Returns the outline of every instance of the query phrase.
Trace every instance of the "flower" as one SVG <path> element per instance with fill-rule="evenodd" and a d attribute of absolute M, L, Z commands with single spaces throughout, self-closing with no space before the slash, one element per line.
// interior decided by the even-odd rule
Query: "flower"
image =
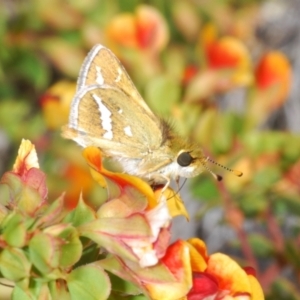
<path fill-rule="evenodd" d="M 116 257 L 109 257 L 99 262 L 100 265 L 105 269 L 118 276 L 139 286 L 143 293 L 151 299 L 159 299 L 170 300 L 185 299 L 185 297 L 192 286 L 192 276 L 189 249 L 185 242 L 179 240 L 169 246 L 163 258 L 154 266 L 142 268 L 136 263 L 122 260 Z"/>
<path fill-rule="evenodd" d="M 269 90 L 275 87 L 277 92 L 273 94 L 272 100 L 274 101 L 269 101 L 269 106 L 273 109 L 280 107 L 286 100 L 290 89 L 291 79 L 292 73 L 290 64 L 286 56 L 282 53 L 278 51 L 273 51 L 265 54 L 260 60 L 257 66 L 255 71 L 256 83 L 258 89 L 262 91 Z"/>
<path fill-rule="evenodd" d="M 208 24 L 203 28 L 201 36 L 206 58 L 207 60 L 208 68 L 217 71 L 225 71 L 225 75 L 220 77 L 224 79 L 230 80 L 233 85 L 245 86 L 251 83 L 253 78 L 251 71 L 251 61 L 249 52 L 245 45 L 238 39 L 231 36 L 224 36 L 220 38 L 217 37 L 217 31 L 214 25 Z"/>
<path fill-rule="evenodd" d="M 167 25 L 162 15 L 153 7 L 146 5 L 139 5 L 136 9 L 135 14 L 127 13 L 123 13 L 118 15 L 112 19 L 107 28 L 107 33 L 108 39 L 118 45 L 136 49 L 147 50 L 155 53 L 161 51 L 166 46 L 169 36 Z"/>
<path fill-rule="evenodd" d="M 164 256 L 170 239 L 170 223 L 173 215 L 178 214 L 181 210 L 185 212 L 182 207 L 171 202 L 170 207 L 170 211 L 167 199 L 168 194 L 161 194 L 161 190 L 154 193 L 148 184 L 139 178 L 121 173 L 115 173 L 107 170 L 103 167 L 101 153 L 99 149 L 95 147 L 89 147 L 84 150 L 83 154 L 90 166 L 92 175 L 97 182 L 103 187 L 110 187 L 109 191 L 110 195 L 108 201 L 101 205 L 97 212 L 97 219 L 87 224 L 83 225 L 80 229 L 82 235 L 90 238 L 107 249 L 110 252 L 124 259 L 130 260 L 138 263 L 140 267 L 147 267 L 155 265 L 160 258 Z"/>
<path fill-rule="evenodd" d="M 253 123 L 254 125 L 262 123 L 269 117 L 270 113 L 282 106 L 287 99 L 290 88 L 292 74 L 291 67 L 288 60 L 285 55 L 278 51 L 275 51 L 264 54 L 258 63 L 255 72 L 256 83 L 254 92 L 249 100 L 247 111 L 248 111 L 250 124 Z"/>
<path fill-rule="evenodd" d="M 262 290 L 254 275 L 252 268 L 243 269 L 233 260 L 225 254 L 219 253 L 208 255 L 205 244 L 202 240 L 194 238 L 187 241 L 189 247 L 191 259 L 191 264 L 193 275 L 193 286 L 187 296 L 187 300 L 202 299 L 216 299 L 220 300 L 239 299 L 260 300 L 264 299 Z"/>
<path fill-rule="evenodd" d="M 41 98 L 40 101 L 42 108 L 44 119 L 49 129 L 57 129 L 64 125 L 68 122 L 68 118 L 70 109 L 70 105 L 73 97 L 75 93 L 76 85 L 74 82 L 63 81 L 59 81 L 49 88 Z"/>

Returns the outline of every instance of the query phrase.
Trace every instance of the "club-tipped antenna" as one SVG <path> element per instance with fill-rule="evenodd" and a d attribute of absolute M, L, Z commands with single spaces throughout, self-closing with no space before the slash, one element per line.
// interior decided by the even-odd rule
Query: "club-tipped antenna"
<path fill-rule="evenodd" d="M 202 163 L 203 167 L 218 181 L 220 181 L 224 178 L 220 175 L 215 173 L 210 169 L 209 168 L 205 163 Z M 208 160 L 208 159 L 209 158 L 205 159 Z"/>
<path fill-rule="evenodd" d="M 235 174 L 236 176 L 240 177 L 244 174 L 241 171 L 235 170 L 227 167 L 219 163 L 218 163 L 210 158 L 208 157 L 207 156 L 206 161 L 210 161 L 209 162 L 214 164 L 226 170 Z M 206 167 L 206 168 L 208 171 L 210 170 Z M 211 171 L 210 173 L 212 173 Z"/>

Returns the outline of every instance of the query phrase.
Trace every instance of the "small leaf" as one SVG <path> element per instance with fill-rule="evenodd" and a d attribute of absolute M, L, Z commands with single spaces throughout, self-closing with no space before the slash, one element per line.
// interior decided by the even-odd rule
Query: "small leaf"
<path fill-rule="evenodd" d="M 95 213 L 92 208 L 89 207 L 84 201 L 81 195 L 77 205 L 76 208 L 69 213 L 64 220 L 65 222 L 69 222 L 73 224 L 72 225 L 76 227 L 88 222 L 96 219 L 95 214 Z"/>
<path fill-rule="evenodd" d="M 33 281 L 30 284 L 30 288 L 23 289 L 18 285 L 14 288 L 12 296 L 12 298 L 17 300 L 22 299 L 27 299 L 34 300 L 32 299 L 43 300 L 52 300 L 49 288 L 47 284 L 43 282 Z"/>
<path fill-rule="evenodd" d="M 11 200 L 10 191 L 9 186 L 5 184 L 2 183 L 2 179 L 0 182 L 0 193 L 1 197 L 0 198 L 0 202 L 1 206 L 6 207 L 4 206 L 8 205 Z M 0 210 L 3 211 L 3 209 Z M 2 216 L 2 213 L 1 214 Z"/>
<path fill-rule="evenodd" d="M 95 220 L 81 226 L 79 229 L 82 235 L 96 240 L 98 235 L 103 235 L 103 234 L 112 236 L 116 236 L 124 238 L 145 238 L 151 236 L 151 230 L 148 223 L 144 217 L 138 214 L 133 215 L 127 218 L 104 218 Z"/>
<path fill-rule="evenodd" d="M 0 203 L 0 224 L 1 224 L 3 220 L 4 220 L 8 213 L 8 209 L 3 205 Z M 2 199 L 1 188 L 1 184 L 0 186 L 0 191 L 1 197 Z"/>
<path fill-rule="evenodd" d="M 18 286 L 15 286 L 12 293 L 11 300 L 21 300 L 19 299 L 26 300 L 33 300 L 33 298 L 31 296 Z"/>
<path fill-rule="evenodd" d="M 50 205 L 44 212 L 43 214 L 38 220 L 36 224 L 36 228 L 42 225 L 43 227 L 51 225 L 61 221 L 64 216 L 67 212 L 64 208 L 64 195 L 62 195 L 59 197 L 52 203 Z"/>
<path fill-rule="evenodd" d="M 216 185 L 211 178 L 206 178 L 202 177 L 204 178 L 200 178 L 193 180 L 192 186 L 192 190 L 195 196 L 196 196 L 208 202 L 216 202 L 219 197 L 220 199 L 220 194 L 216 186 Z"/>
<path fill-rule="evenodd" d="M 150 106 L 154 111 L 166 116 L 170 114 L 171 109 L 173 105 L 179 101 L 181 93 L 180 85 L 177 81 L 170 77 L 165 75 L 163 75 L 155 78 L 148 82 L 145 91 L 145 98 Z"/>
<path fill-rule="evenodd" d="M 14 247 L 18 247 L 20 248 L 24 246 L 26 242 L 26 230 L 23 218 L 19 213 L 13 212 L 11 216 L 7 222 L 5 222 L 5 226 L 3 229 L 3 238 L 10 246 Z"/>
<path fill-rule="evenodd" d="M 26 277 L 29 277 L 31 266 L 31 264 L 27 258 L 23 251 L 17 248 L 10 248 L 8 247 L 4 249 L 0 255 L 0 270 L 2 275 L 6 278 L 13 281 L 18 281 Z"/>
<path fill-rule="evenodd" d="M 46 274 L 50 272 L 59 266 L 59 261 L 61 254 L 61 243 L 58 239 L 54 237 L 49 234 L 43 233 L 42 232 L 35 235 L 31 240 L 29 244 L 29 250 L 30 260 L 41 273 Z"/>
<path fill-rule="evenodd" d="M 112 290 L 119 293 L 129 295 L 137 295 L 141 293 L 141 291 L 139 287 L 128 281 L 126 281 L 118 277 L 113 274 L 107 274 L 109 275 L 112 286 Z"/>
<path fill-rule="evenodd" d="M 76 263 L 80 259 L 82 252 L 82 244 L 80 240 L 77 232 L 75 228 L 71 227 L 68 228 L 59 235 L 59 237 L 66 241 L 62 246 L 61 248 L 60 267 L 64 267 L 65 268 L 70 267 Z"/>
<path fill-rule="evenodd" d="M 71 297 L 67 288 L 67 286 L 66 282 L 61 280 L 59 281 L 53 280 L 48 283 L 49 289 L 51 295 L 53 300 L 58 299 L 67 300 L 71 300 Z"/>
<path fill-rule="evenodd" d="M 23 182 L 20 176 L 12 172 L 6 172 L 1 179 L 1 183 L 6 184 L 9 188 L 9 195 L 10 199 L 9 202 L 14 202 L 20 210 L 30 215 L 34 214 L 39 207 L 40 207 L 43 200 L 39 192 L 39 191 Z M 1 202 L 4 204 L 6 203 Z M 7 200 L 9 199 L 4 199 Z"/>
<path fill-rule="evenodd" d="M 81 299 L 90 300 L 103 300 L 107 299 L 110 293 L 111 286 L 109 278 L 102 268 L 93 264 L 80 267 L 74 270 L 68 275 L 67 279 L 67 283 L 71 296 L 71 300 L 83 300 Z"/>
<path fill-rule="evenodd" d="M 274 246 L 272 242 L 267 238 L 260 234 L 252 234 L 248 236 L 249 241 L 251 245 L 251 247 L 254 251 L 256 256 L 259 257 L 266 257 L 266 258 L 273 254 L 274 250 Z"/>

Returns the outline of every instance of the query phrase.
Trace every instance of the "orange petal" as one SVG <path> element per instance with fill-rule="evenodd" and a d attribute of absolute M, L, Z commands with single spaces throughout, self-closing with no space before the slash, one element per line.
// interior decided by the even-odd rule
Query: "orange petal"
<path fill-rule="evenodd" d="M 207 259 L 208 261 L 207 251 L 205 243 L 201 240 L 197 238 L 192 238 L 188 240 L 187 240 L 189 248 L 191 259 L 191 264 L 193 272 L 202 272 L 206 270 L 207 266 Z"/>
<path fill-rule="evenodd" d="M 206 53 L 208 61 L 209 66 L 214 69 L 234 69 L 234 73 L 230 75 L 231 78 L 235 84 L 244 85 L 248 84 L 252 82 L 252 77 L 251 62 L 249 52 L 243 43 L 239 40 L 233 37 L 229 36 L 225 36 L 218 40 L 211 43 L 207 45 L 206 49 Z"/>
<path fill-rule="evenodd" d="M 161 299 L 168 300 L 179 299 L 185 296 L 188 292 L 192 286 L 192 275 L 190 263 L 190 259 L 189 250 L 186 242 L 180 240 L 169 246 L 169 247 L 165 256 L 161 261 L 171 272 L 174 276 L 176 282 L 166 283 L 159 283 L 145 284 L 146 289 L 148 290 L 150 295 L 152 299 Z"/>
<path fill-rule="evenodd" d="M 108 39 L 122 46 L 135 48 L 138 46 L 137 35 L 137 29 L 135 17 L 132 14 L 128 13 L 124 13 L 118 15 L 114 17 L 108 25 L 106 32 Z"/>
<path fill-rule="evenodd" d="M 247 273 L 233 260 L 228 256 L 221 253 L 215 253 L 209 257 L 206 272 L 214 276 L 218 279 L 219 283 L 219 290 L 225 290 L 230 291 L 230 294 L 233 295 L 241 293 L 247 293 L 251 294 L 251 286 L 248 277 Z"/>
<path fill-rule="evenodd" d="M 154 193 L 151 188 L 146 182 L 141 179 L 137 177 L 126 174 L 120 173 L 116 173 L 109 171 L 104 168 L 102 164 L 102 160 L 101 151 L 96 147 L 88 147 L 83 150 L 83 155 L 91 168 L 92 175 L 94 178 L 101 186 L 106 187 L 106 178 L 116 183 L 121 189 L 127 185 L 132 186 L 145 195 L 148 199 L 148 207 L 151 208 L 156 206 L 158 202 L 154 195 Z"/>
<path fill-rule="evenodd" d="M 256 79 L 256 83 L 259 89 L 264 90 L 269 88 L 275 85 L 279 85 L 279 91 L 277 91 L 277 96 L 278 102 L 275 106 L 278 107 L 286 98 L 290 89 L 291 79 L 292 73 L 290 64 L 286 56 L 282 53 L 278 51 L 274 51 L 266 54 L 262 57 L 256 69 L 255 73 Z M 274 100 L 272 104 L 274 105 Z"/>
<path fill-rule="evenodd" d="M 139 5 L 136 10 L 137 32 L 137 40 L 141 49 L 150 49 L 155 51 L 159 51 L 163 49 L 166 45 L 169 39 L 169 34 L 166 22 L 165 20 L 158 10 L 151 6 L 145 5 Z"/>
<path fill-rule="evenodd" d="M 210 66 L 214 68 L 230 68 L 246 66 L 248 67 L 250 62 L 248 50 L 242 42 L 235 38 L 230 36 L 226 36 L 212 43 L 208 46 L 207 53 Z"/>

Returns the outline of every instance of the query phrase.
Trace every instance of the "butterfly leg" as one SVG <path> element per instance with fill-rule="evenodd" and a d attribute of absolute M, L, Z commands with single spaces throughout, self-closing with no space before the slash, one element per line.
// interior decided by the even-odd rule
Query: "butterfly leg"
<path fill-rule="evenodd" d="M 164 181 L 165 183 L 163 187 L 160 192 L 160 195 L 159 200 L 162 200 L 162 197 L 164 193 L 168 188 L 170 186 L 170 182 L 171 182 L 170 178 L 161 174 L 159 174 L 159 179 L 160 181 Z"/>

